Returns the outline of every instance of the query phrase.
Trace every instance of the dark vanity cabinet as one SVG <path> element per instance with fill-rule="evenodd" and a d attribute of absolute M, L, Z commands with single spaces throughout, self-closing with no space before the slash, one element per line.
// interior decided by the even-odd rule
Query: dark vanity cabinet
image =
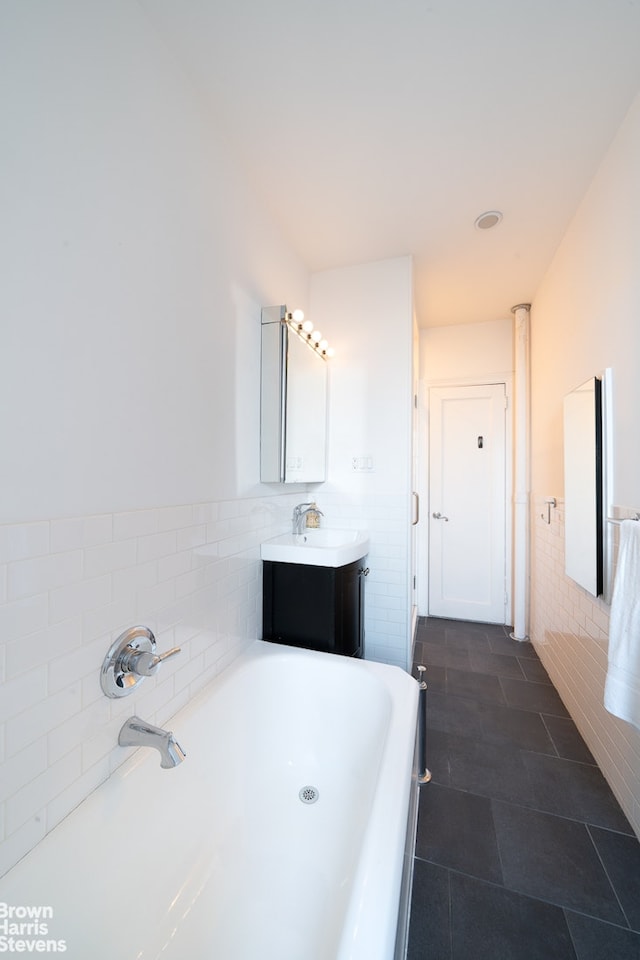
<path fill-rule="evenodd" d="M 339 568 L 270 561 L 263 561 L 263 639 L 284 644 L 360 658 L 364 657 L 364 582 L 368 571 L 363 558 Z"/>

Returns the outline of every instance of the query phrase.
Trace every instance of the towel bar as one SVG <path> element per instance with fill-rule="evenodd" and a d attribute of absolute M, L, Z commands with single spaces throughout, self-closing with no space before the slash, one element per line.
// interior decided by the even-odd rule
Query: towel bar
<path fill-rule="evenodd" d="M 426 735 L 427 715 L 426 711 L 427 707 L 426 699 L 427 689 L 427 684 L 424 678 L 424 674 L 426 669 L 424 665 L 418 665 L 417 669 L 419 676 L 418 728 L 418 770 L 417 777 L 418 783 L 422 784 L 430 782 L 432 775 L 426 764 Z"/>

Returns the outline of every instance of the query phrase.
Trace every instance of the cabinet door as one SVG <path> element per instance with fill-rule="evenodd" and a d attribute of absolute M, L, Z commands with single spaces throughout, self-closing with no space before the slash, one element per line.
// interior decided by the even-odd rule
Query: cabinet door
<path fill-rule="evenodd" d="M 363 563 L 359 561 L 340 568 L 331 568 L 263 561 L 263 639 L 319 651 L 363 657 L 363 622 L 364 586 Z"/>
<path fill-rule="evenodd" d="M 263 639 L 326 652 L 336 652 L 336 596 L 335 569 L 329 568 L 265 561 L 263 569 Z"/>
<path fill-rule="evenodd" d="M 363 562 L 359 561 L 339 569 L 340 579 L 339 587 L 340 593 L 337 614 L 336 632 L 339 638 L 336 645 L 337 651 L 348 656 L 362 657 L 364 653 L 364 618 L 363 614 L 364 602 L 364 585 Z"/>

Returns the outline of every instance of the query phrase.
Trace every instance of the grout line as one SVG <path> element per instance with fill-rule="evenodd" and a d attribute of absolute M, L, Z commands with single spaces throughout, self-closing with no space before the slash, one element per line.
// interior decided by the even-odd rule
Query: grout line
<path fill-rule="evenodd" d="M 538 903 L 542 903 L 553 907 L 565 914 L 566 920 L 566 913 L 572 913 L 586 918 L 600 924 L 605 924 L 611 928 L 636 935 L 640 941 L 640 934 L 628 926 L 626 927 L 590 914 L 583 911 L 540 896 L 536 896 L 508 886 L 467 872 L 456 868 L 447 866 L 440 863 L 415 856 L 415 859 L 447 872 L 449 876 L 449 887 L 451 875 L 456 875 L 510 894 Z"/>
<path fill-rule="evenodd" d="M 453 902 L 451 886 L 451 870 L 447 868 L 447 881 L 448 903 L 449 935 L 449 941 L 450 957 L 453 958 L 453 937 L 454 931 Z"/>
<path fill-rule="evenodd" d="M 586 824 L 588 834 L 597 856 L 602 866 L 603 870 L 613 892 L 622 914 L 626 921 L 628 929 L 631 929 L 629 919 L 618 895 L 617 889 L 610 876 L 591 831 L 590 826 L 598 826 Z M 606 828 L 598 828 L 601 829 L 608 829 Z"/>
<path fill-rule="evenodd" d="M 633 929 L 630 925 L 624 926 L 575 908 L 569 907 L 564 904 L 539 896 L 533 895 L 498 882 L 474 875 L 463 870 L 420 857 L 416 855 L 413 859 L 446 871 L 448 875 L 449 898 L 450 910 L 449 917 L 451 929 L 453 929 L 453 920 L 451 890 L 451 876 L 455 874 L 481 884 L 489 886 L 501 891 L 512 894 L 527 900 L 548 905 L 562 911 L 566 918 L 566 913 L 572 913 L 600 924 L 605 924 L 611 928 L 635 935 L 640 943 L 640 933 Z M 628 924 L 627 916 L 620 903 L 612 883 L 611 884 L 616 900 L 620 906 L 621 912 Z M 607 879 L 611 882 L 607 873 Z"/>
<path fill-rule="evenodd" d="M 572 932 L 568 917 L 568 912 L 578 912 L 576 911 L 571 911 L 567 908 L 563 906 L 563 912 L 569 936 L 570 941 L 577 959 L 580 960 L 580 955 L 577 943 Z M 582 914 L 583 916 L 587 915 Z"/>
<path fill-rule="evenodd" d="M 559 751 L 551 732 L 546 723 L 544 718 L 545 716 L 542 712 L 539 715 L 546 731 L 553 748 L 556 752 L 557 757 L 561 758 Z"/>

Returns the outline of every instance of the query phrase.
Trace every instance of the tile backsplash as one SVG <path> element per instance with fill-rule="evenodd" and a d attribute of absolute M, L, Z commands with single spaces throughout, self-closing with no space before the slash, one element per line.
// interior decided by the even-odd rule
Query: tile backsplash
<path fill-rule="evenodd" d="M 317 496 L 326 515 L 326 525 L 350 529 L 363 528 L 370 532 L 370 549 L 367 559 L 368 573 L 365 592 L 365 641 L 367 658 L 406 669 L 411 667 L 410 608 L 409 580 L 410 572 L 406 530 L 409 524 L 407 498 L 393 494 L 359 492 L 357 497 L 350 500 L 343 491 L 327 491 Z"/>
<path fill-rule="evenodd" d="M 540 514 L 547 515 L 543 497 L 535 497 L 533 503 L 532 524 L 531 611 L 531 639 L 560 694 L 636 832 L 640 837 L 640 732 L 629 724 L 609 714 L 603 703 L 606 674 L 610 607 L 603 599 L 593 597 L 565 574 L 564 555 L 564 501 L 557 501 L 557 508 L 551 511 L 551 523 L 547 524 Z M 615 571 L 617 526 L 610 525 L 611 567 Z M 635 510 L 619 507 L 612 514 L 620 518 L 635 515 Z"/>
<path fill-rule="evenodd" d="M 260 541 L 285 529 L 298 493 L 262 498 L 191 504 L 112 514 L 0 526 L 0 874 L 4 873 L 131 753 L 117 746 L 117 735 L 124 720 L 134 712 L 161 726 L 261 632 L 261 586 Z M 98 677 L 107 648 L 124 629 L 142 623 L 155 632 L 159 652 L 178 645 L 183 649 L 129 697 L 111 701 L 102 694 Z"/>
<path fill-rule="evenodd" d="M 261 541 L 288 529 L 293 506 L 306 496 L 298 490 L 268 497 L 181 505 L 164 508 L 0 526 L 0 875 L 4 873 L 131 754 L 116 744 L 121 725 L 133 713 L 161 727 L 203 686 L 229 664 L 250 641 L 262 635 L 262 571 L 259 549 Z M 340 491 L 319 495 L 327 526 L 365 525 L 372 537 L 366 592 L 365 627 L 366 657 L 405 667 L 409 650 L 408 559 L 405 544 L 406 506 L 395 496 L 360 497 L 352 504 Z M 98 677 L 107 649 L 123 630 L 137 624 L 147 625 L 156 635 L 159 653 L 177 645 L 183 649 L 129 697 L 111 701 L 103 695 Z"/>

